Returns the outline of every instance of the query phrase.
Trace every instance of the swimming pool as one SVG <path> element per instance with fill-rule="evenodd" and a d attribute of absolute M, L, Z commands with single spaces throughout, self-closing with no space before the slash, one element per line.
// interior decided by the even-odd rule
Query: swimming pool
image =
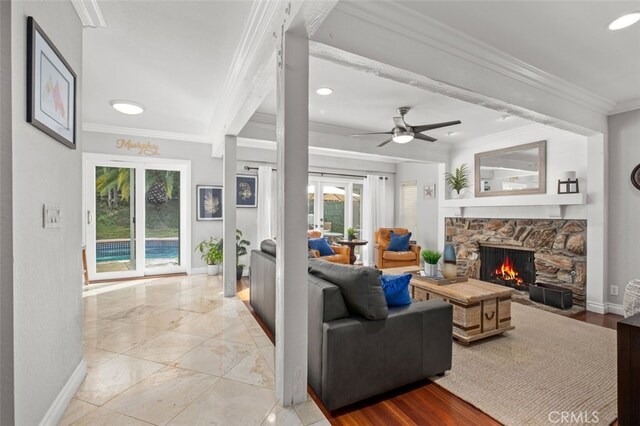
<path fill-rule="evenodd" d="M 96 259 L 97 263 L 126 260 L 130 259 L 131 253 L 131 240 L 107 240 L 105 241 L 97 241 L 96 246 Z M 147 259 L 166 259 L 179 258 L 179 239 L 147 239 L 145 242 L 145 255 Z"/>

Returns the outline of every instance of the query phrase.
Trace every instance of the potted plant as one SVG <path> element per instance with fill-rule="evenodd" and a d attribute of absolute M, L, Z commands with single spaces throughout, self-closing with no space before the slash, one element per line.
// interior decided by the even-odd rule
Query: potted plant
<path fill-rule="evenodd" d="M 460 198 L 460 191 L 468 187 L 468 185 L 467 164 L 463 164 L 455 170 L 453 174 L 449 172 L 445 173 L 445 182 L 449 185 L 452 190 L 452 194 L 453 198 Z"/>
<path fill-rule="evenodd" d="M 207 274 L 213 276 L 219 274 L 219 266 L 223 259 L 222 240 L 211 237 L 207 240 L 203 240 L 196 248 L 196 251 L 201 251 L 201 258 L 207 263 Z"/>
<path fill-rule="evenodd" d="M 236 276 L 237 280 L 241 279 L 243 271 L 245 265 L 240 263 L 240 257 L 247 254 L 247 248 L 251 243 L 247 240 L 242 238 L 243 234 L 238 228 L 236 231 Z M 221 238 L 220 242 L 220 246 L 223 247 L 223 241 Z"/>
<path fill-rule="evenodd" d="M 355 240 L 357 237 L 357 230 L 354 228 L 350 227 L 347 230 L 347 234 L 349 242 L 350 241 Z"/>
<path fill-rule="evenodd" d="M 426 275 L 436 277 L 438 272 L 438 263 L 442 255 L 440 252 L 433 250 L 424 249 L 426 250 L 422 250 L 421 255 L 425 263 L 425 271 Z"/>

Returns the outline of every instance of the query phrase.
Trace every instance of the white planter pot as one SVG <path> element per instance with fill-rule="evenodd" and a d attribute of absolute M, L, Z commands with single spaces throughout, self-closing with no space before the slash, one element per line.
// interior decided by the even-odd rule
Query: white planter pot
<path fill-rule="evenodd" d="M 463 190 L 459 193 L 452 189 L 450 197 L 452 199 L 460 199 L 464 197 L 464 196 Z"/>
<path fill-rule="evenodd" d="M 214 265 L 207 265 L 207 275 L 214 276 L 219 275 L 220 265 L 216 264 Z"/>
<path fill-rule="evenodd" d="M 438 265 L 436 264 L 426 264 L 426 262 L 424 266 L 425 274 L 428 276 L 434 277 L 437 276 L 438 272 Z"/>

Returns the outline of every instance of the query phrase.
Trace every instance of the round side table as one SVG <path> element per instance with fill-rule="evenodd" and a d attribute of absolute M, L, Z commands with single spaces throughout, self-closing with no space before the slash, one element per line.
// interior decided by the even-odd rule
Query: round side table
<path fill-rule="evenodd" d="M 369 243 L 365 240 L 352 240 L 340 239 L 336 241 L 336 242 L 341 245 L 348 246 L 350 249 L 350 254 L 349 263 L 353 265 L 354 264 L 356 260 L 355 251 L 355 247 L 358 246 L 363 246 Z"/>

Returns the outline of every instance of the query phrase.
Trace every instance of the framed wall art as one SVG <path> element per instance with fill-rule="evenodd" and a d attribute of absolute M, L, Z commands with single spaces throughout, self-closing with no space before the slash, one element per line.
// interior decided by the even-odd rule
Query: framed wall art
<path fill-rule="evenodd" d="M 200 221 L 218 221 L 223 219 L 223 187 L 215 185 L 198 185 L 196 188 L 196 196 L 197 204 L 196 208 L 197 214 L 196 220 Z"/>
<path fill-rule="evenodd" d="M 27 121 L 37 128 L 71 149 L 76 149 L 76 74 L 53 43 L 47 36 L 32 17 L 28 17 L 27 24 Z"/>
<path fill-rule="evenodd" d="M 247 175 L 238 175 L 236 181 L 236 207 L 257 207 L 257 176 Z"/>

